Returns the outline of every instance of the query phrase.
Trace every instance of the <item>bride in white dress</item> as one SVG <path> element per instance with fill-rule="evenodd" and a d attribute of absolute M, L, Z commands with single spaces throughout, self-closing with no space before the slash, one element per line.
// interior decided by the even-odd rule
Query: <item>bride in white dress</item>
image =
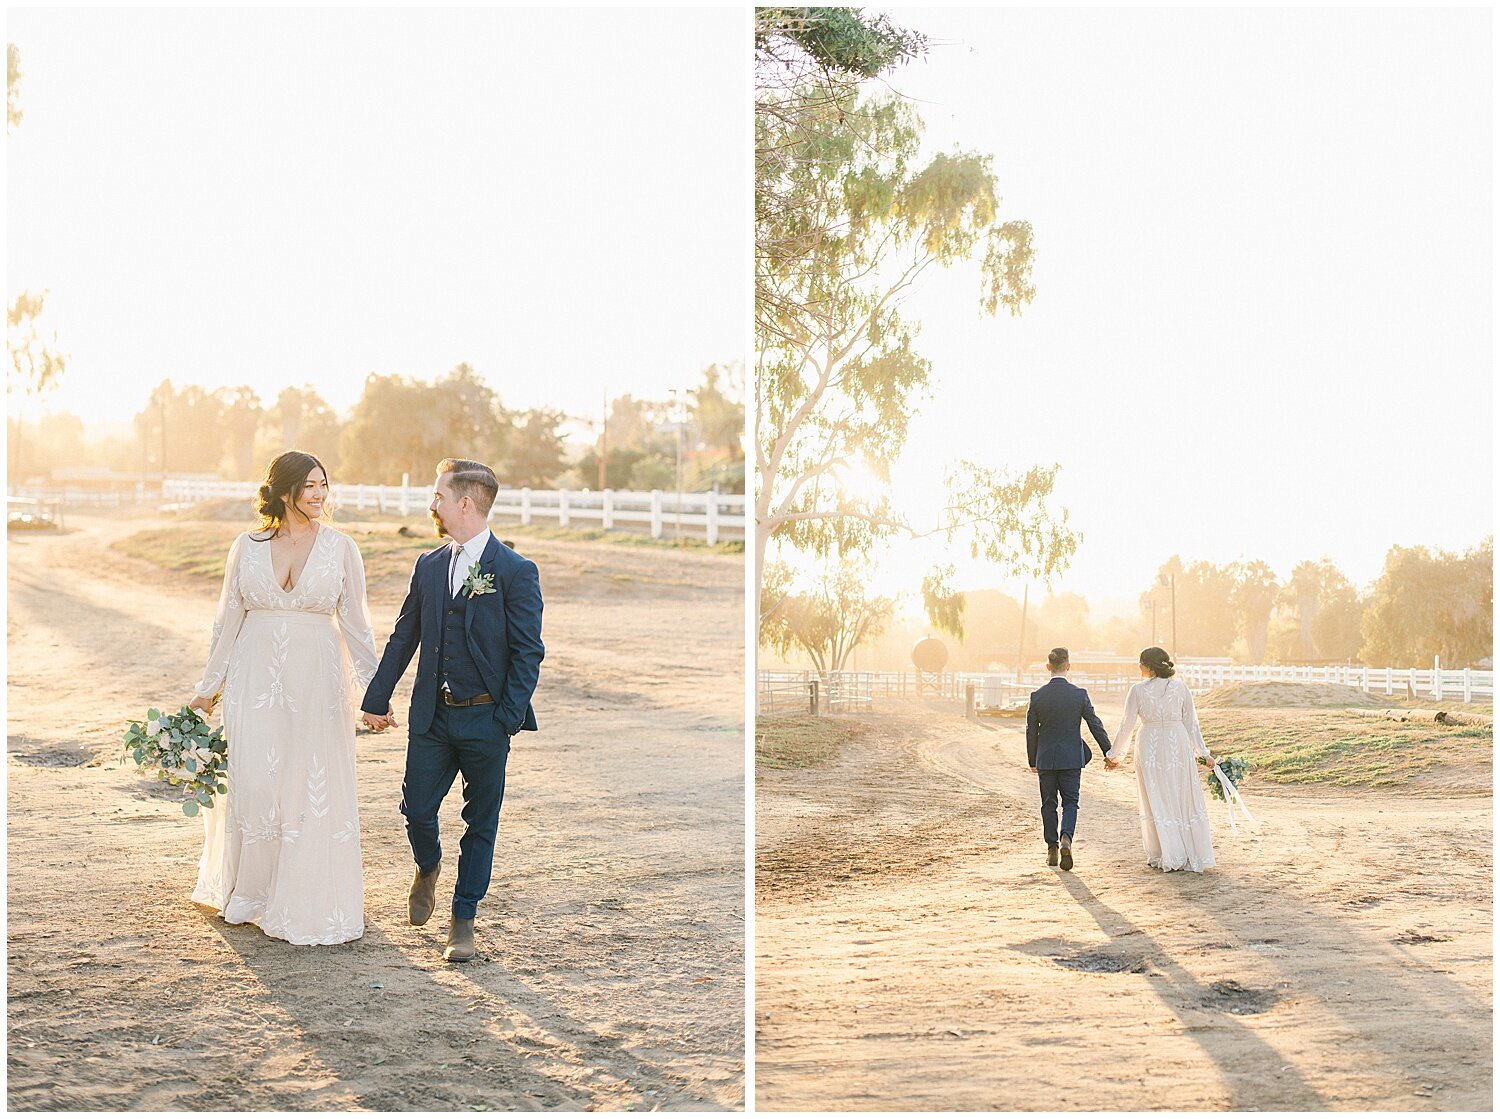
<path fill-rule="evenodd" d="M 273 461 L 260 494 L 261 530 L 241 534 L 230 547 L 209 660 L 191 705 L 207 713 L 221 690 L 228 751 L 228 791 L 205 816 L 206 837 L 193 900 L 220 910 L 227 924 L 255 923 L 268 935 L 296 944 L 338 944 L 359 938 L 364 931 L 363 882 L 355 772 L 355 710 L 377 664 L 361 556 L 352 538 L 320 522 L 329 489 L 326 472 L 314 456 L 290 450 Z"/>
<path fill-rule="evenodd" d="M 1130 752 L 1129 736 L 1139 719 L 1137 778 L 1143 839 L 1148 865 L 1167 871 L 1185 869 L 1197 872 L 1216 865 L 1204 792 L 1196 772 L 1195 759 L 1211 766 L 1214 761 L 1203 739 L 1189 688 L 1176 678 L 1173 662 L 1165 651 L 1154 646 L 1142 652 L 1139 663 L 1144 680 L 1130 689 L 1114 748 L 1105 754 L 1107 770 L 1115 768 Z"/>

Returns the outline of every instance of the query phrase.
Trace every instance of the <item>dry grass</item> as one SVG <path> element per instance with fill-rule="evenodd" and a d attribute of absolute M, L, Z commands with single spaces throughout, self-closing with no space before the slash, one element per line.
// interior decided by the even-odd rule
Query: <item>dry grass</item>
<path fill-rule="evenodd" d="M 1397 723 L 1326 709 L 1225 708 L 1214 709 L 1203 721 L 1204 740 L 1217 756 L 1239 756 L 1251 763 L 1250 779 L 1289 784 L 1325 783 L 1341 786 L 1397 786 L 1442 767 L 1482 768 L 1485 775 L 1474 783 L 1487 784 L 1492 751 L 1492 728 L 1474 726 L 1445 726 L 1430 722 Z"/>
<path fill-rule="evenodd" d="M 217 516 L 221 503 L 210 503 L 167 526 L 143 530 L 115 543 L 116 549 L 188 578 L 215 584 L 221 581 L 229 546 L 239 533 L 254 526 L 239 509 L 233 518 Z M 441 544 L 429 524 L 410 518 L 387 517 L 379 520 L 348 520 L 335 516 L 335 527 L 353 537 L 360 549 L 372 598 L 385 593 L 400 595 L 407 588 L 416 556 Z M 527 540 L 597 542 L 611 545 L 673 548 L 672 542 L 596 530 L 548 528 L 532 525 L 520 530 Z M 701 541 L 691 546 L 685 541 L 683 550 L 698 555 L 731 554 L 743 551 L 743 542 L 722 543 L 711 548 Z M 492 525 L 495 535 L 509 543 L 519 526 Z M 604 573 L 617 582 L 637 582 L 641 579 L 629 571 Z"/>
<path fill-rule="evenodd" d="M 803 768 L 826 764 L 834 759 L 843 745 L 859 737 L 864 729 L 861 723 L 809 715 L 757 718 L 755 741 L 755 760 L 757 770 Z"/>

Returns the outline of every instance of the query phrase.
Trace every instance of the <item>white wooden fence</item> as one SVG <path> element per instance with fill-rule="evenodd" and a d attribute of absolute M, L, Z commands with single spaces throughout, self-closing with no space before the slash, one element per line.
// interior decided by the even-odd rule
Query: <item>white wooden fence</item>
<path fill-rule="evenodd" d="M 715 544 L 726 537 L 743 539 L 745 526 L 745 496 L 736 494 L 647 491 L 534 490 L 501 488 L 491 511 L 491 518 L 516 518 L 524 526 L 541 520 L 564 527 L 576 525 L 614 530 L 647 530 L 652 538 L 683 536 Z M 429 488 L 336 483 L 331 488 L 331 500 L 346 510 L 410 514 L 424 512 L 432 499 Z M 168 478 L 163 484 L 163 501 L 180 503 L 229 498 L 248 500 L 258 489 L 260 483 Z"/>
<path fill-rule="evenodd" d="M 1208 688 L 1228 683 L 1277 681 L 1344 685 L 1386 695 L 1407 694 L 1438 699 L 1461 699 L 1467 703 L 1477 698 L 1492 700 L 1494 695 L 1493 671 L 1468 669 L 1429 669 L 1352 666 L 1310 666 L 1197 664 L 1178 662 L 1177 671 L 1192 688 Z"/>
<path fill-rule="evenodd" d="M 762 671 L 758 683 L 761 710 L 766 713 L 796 711 L 822 713 L 870 709 L 877 700 L 928 695 L 962 700 L 972 684 L 977 707 L 997 707 L 1026 697 L 1049 678 L 1047 673 L 957 673 L 923 674 L 920 685 L 917 672 L 866 672 Z M 1195 690 L 1236 682 L 1277 681 L 1320 684 L 1340 684 L 1379 694 L 1481 702 L 1494 699 L 1493 672 L 1478 670 L 1368 668 L 1361 666 L 1250 666 L 1226 664 L 1177 663 L 1177 674 Z M 1124 692 L 1141 679 L 1137 673 L 1073 673 L 1068 678 L 1096 695 Z"/>

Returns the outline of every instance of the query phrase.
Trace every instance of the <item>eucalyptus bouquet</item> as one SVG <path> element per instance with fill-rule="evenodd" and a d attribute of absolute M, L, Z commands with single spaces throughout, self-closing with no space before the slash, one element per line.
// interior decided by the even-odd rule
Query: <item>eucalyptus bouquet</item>
<path fill-rule="evenodd" d="M 1237 791 L 1250 766 L 1244 759 L 1235 757 L 1217 759 L 1217 769 L 1210 767 L 1207 777 L 1209 792 L 1214 798 L 1222 801 L 1227 799 L 1223 785 L 1217 770 L 1221 770 Z"/>
<path fill-rule="evenodd" d="M 148 711 L 145 720 L 131 723 L 124 734 L 124 748 L 141 773 L 152 773 L 172 785 L 183 787 L 185 795 L 182 807 L 185 816 L 195 816 L 203 808 L 213 808 L 215 794 L 227 794 L 227 742 L 222 728 L 211 728 L 198 710 L 184 706 L 177 714 L 165 715 L 153 708 Z"/>

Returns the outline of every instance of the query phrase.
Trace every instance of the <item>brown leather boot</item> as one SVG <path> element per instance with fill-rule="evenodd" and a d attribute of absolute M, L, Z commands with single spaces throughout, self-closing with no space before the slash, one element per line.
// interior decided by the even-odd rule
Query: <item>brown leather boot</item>
<path fill-rule="evenodd" d="M 453 962 L 464 962 L 472 959 L 476 953 L 474 929 L 474 919 L 453 917 L 448 936 L 447 944 L 444 951 L 444 959 Z"/>
<path fill-rule="evenodd" d="M 1060 865 L 1062 870 L 1070 871 L 1073 867 L 1072 843 L 1070 835 L 1062 834 L 1060 838 Z"/>
<path fill-rule="evenodd" d="M 409 895 L 409 917 L 411 925 L 420 926 L 426 923 L 435 909 L 435 890 L 441 867 L 441 861 L 425 874 L 418 869 L 414 875 Z"/>
<path fill-rule="evenodd" d="M 1049 844 L 1047 850 L 1047 866 L 1057 866 L 1059 859 L 1059 849 L 1057 844 Z"/>

